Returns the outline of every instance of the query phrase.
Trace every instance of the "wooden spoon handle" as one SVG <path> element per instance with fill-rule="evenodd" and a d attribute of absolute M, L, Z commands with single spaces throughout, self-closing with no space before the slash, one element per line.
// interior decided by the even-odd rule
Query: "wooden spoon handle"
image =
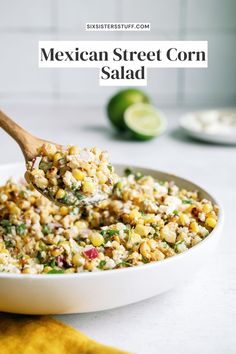
<path fill-rule="evenodd" d="M 33 158 L 37 156 L 37 149 L 43 144 L 43 140 L 37 139 L 37 138 L 33 136 L 21 127 L 18 125 L 10 118 L 4 113 L 0 110 L 0 127 L 4 129 L 19 145 L 24 155 L 26 162 L 33 159 Z"/>

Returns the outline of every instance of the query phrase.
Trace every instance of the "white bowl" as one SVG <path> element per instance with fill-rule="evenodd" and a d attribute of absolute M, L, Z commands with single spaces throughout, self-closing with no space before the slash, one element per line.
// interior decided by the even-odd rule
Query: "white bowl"
<path fill-rule="evenodd" d="M 188 113 L 183 116 L 180 121 L 180 126 L 184 131 L 188 135 L 196 139 L 210 143 L 220 144 L 235 145 L 236 143 L 236 129 L 232 127 L 231 131 L 228 133 L 224 133 L 221 128 L 220 132 L 219 129 L 215 132 L 210 133 L 204 130 L 197 125 L 196 127 L 196 121 L 199 117 L 208 124 L 209 122 L 209 116 L 213 117 L 219 115 L 225 116 L 230 115 L 236 116 L 236 112 L 235 108 L 230 110 L 215 110 L 197 111 Z"/>
<path fill-rule="evenodd" d="M 213 253 L 222 229 L 223 214 L 220 206 L 219 220 L 217 226 L 207 238 L 186 252 L 165 260 L 136 267 L 90 273 L 50 275 L 31 275 L 0 273 L 0 311 L 24 314 L 54 314 L 79 313 L 106 310 L 133 303 L 167 291 L 184 281 L 193 277 L 195 273 Z M 135 167 L 134 169 L 157 178 L 167 180 L 173 180 L 181 187 L 191 190 L 198 190 L 201 196 L 218 204 L 216 200 L 200 187 L 184 179 L 151 169 Z M 23 176 L 24 168 L 23 164 L 8 164 L 0 167 L 0 184 L 4 183 L 11 176 L 17 178 Z M 126 165 L 117 165 L 115 170 L 122 174 Z"/>

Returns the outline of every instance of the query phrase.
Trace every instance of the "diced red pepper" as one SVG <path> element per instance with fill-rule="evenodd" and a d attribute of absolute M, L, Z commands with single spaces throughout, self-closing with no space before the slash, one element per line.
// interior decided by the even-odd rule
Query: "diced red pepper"
<path fill-rule="evenodd" d="M 64 256 L 65 255 L 61 255 L 57 257 L 57 263 L 59 267 L 64 267 L 66 264 L 66 260 Z"/>
<path fill-rule="evenodd" d="M 32 162 L 31 169 L 32 171 L 36 162 L 36 157 L 32 159 Z"/>
<path fill-rule="evenodd" d="M 91 248 L 91 249 L 84 251 L 84 255 L 90 259 L 94 259 L 98 257 L 99 256 L 98 252 L 96 248 Z"/>

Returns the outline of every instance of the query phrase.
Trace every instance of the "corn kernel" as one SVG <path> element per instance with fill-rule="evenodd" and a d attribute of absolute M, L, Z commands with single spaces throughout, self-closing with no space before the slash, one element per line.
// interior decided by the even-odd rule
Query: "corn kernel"
<path fill-rule="evenodd" d="M 140 216 L 140 214 L 138 210 L 136 209 L 135 209 L 131 211 L 129 215 L 130 220 L 132 221 L 136 221 Z"/>
<path fill-rule="evenodd" d="M 191 222 L 189 228 L 191 232 L 197 233 L 199 230 L 199 229 L 198 225 L 196 221 L 192 221 L 194 222 Z"/>
<path fill-rule="evenodd" d="M 52 271 L 52 267 L 48 266 L 44 267 L 44 268 L 43 272 L 46 273 L 48 273 L 51 269 Z"/>
<path fill-rule="evenodd" d="M 116 241 L 112 241 L 112 246 L 114 249 L 118 249 L 120 247 L 120 243 Z"/>
<path fill-rule="evenodd" d="M 59 189 L 56 194 L 56 199 L 62 199 L 65 195 L 66 194 L 65 190 L 61 189 Z"/>
<path fill-rule="evenodd" d="M 157 242 L 153 239 L 148 239 L 147 242 L 151 250 L 154 251 L 155 250 L 157 246 Z"/>
<path fill-rule="evenodd" d="M 134 247 L 135 245 L 139 245 L 141 243 L 142 239 L 140 235 L 133 230 L 131 230 L 129 234 L 129 236 L 128 240 L 126 244 L 126 247 L 130 249 Z"/>
<path fill-rule="evenodd" d="M 42 146 L 41 151 L 44 156 L 48 155 L 52 155 L 51 156 L 55 154 L 57 150 L 56 146 L 54 144 L 46 143 Z"/>
<path fill-rule="evenodd" d="M 207 217 L 206 220 L 206 222 L 205 222 L 207 226 L 212 227 L 210 228 L 214 228 L 215 227 L 217 222 L 216 219 L 215 219 L 212 217 Z"/>
<path fill-rule="evenodd" d="M 97 174 L 100 184 L 105 184 L 107 182 L 107 178 L 105 174 L 99 171 Z"/>
<path fill-rule="evenodd" d="M 156 223 L 157 222 L 156 218 L 152 215 L 145 215 L 143 218 L 145 224 L 152 223 Z M 139 222 L 140 224 L 140 219 Z"/>
<path fill-rule="evenodd" d="M 150 227 L 142 225 L 143 224 L 137 224 L 135 228 L 135 232 L 139 234 L 141 236 L 146 236 L 148 235 L 150 231 Z"/>
<path fill-rule="evenodd" d="M 5 249 L 5 245 L 4 242 L 0 242 L 0 252 Z"/>
<path fill-rule="evenodd" d="M 53 161 L 55 164 L 62 158 L 62 154 L 58 152 L 54 154 L 56 155 L 53 156 Z"/>
<path fill-rule="evenodd" d="M 30 274 L 31 272 L 30 268 L 24 268 L 22 271 L 23 274 Z"/>
<path fill-rule="evenodd" d="M 79 153 L 79 148 L 76 146 L 71 146 L 69 150 L 69 154 L 71 155 L 75 155 Z"/>
<path fill-rule="evenodd" d="M 93 183 L 89 181 L 85 181 L 83 185 L 83 192 L 86 193 L 91 193 L 92 195 L 93 191 L 94 193 L 95 187 Z"/>
<path fill-rule="evenodd" d="M 64 216 L 66 216 L 68 213 L 68 207 L 64 206 L 63 205 L 60 209 L 60 214 Z"/>
<path fill-rule="evenodd" d="M 50 251 L 50 252 L 53 257 L 56 257 L 60 255 L 64 252 L 64 249 L 62 248 L 57 248 Z"/>
<path fill-rule="evenodd" d="M 72 172 L 73 177 L 77 180 L 79 181 L 83 181 L 85 177 L 85 173 L 83 172 L 79 169 L 74 169 Z"/>
<path fill-rule="evenodd" d="M 144 241 L 141 245 L 140 248 L 140 252 L 142 255 L 144 257 L 148 259 L 152 258 L 151 257 L 151 253 L 150 252 L 151 250 L 148 244 L 146 244 L 148 243 Z"/>
<path fill-rule="evenodd" d="M 202 208 L 202 211 L 206 214 L 210 212 L 211 210 L 212 212 L 212 206 L 209 204 L 204 204 Z"/>
<path fill-rule="evenodd" d="M 13 214 L 17 216 L 20 216 L 21 212 L 21 211 L 15 204 L 11 204 L 9 208 L 10 214 Z"/>
<path fill-rule="evenodd" d="M 81 255 L 80 253 L 76 253 L 72 258 L 72 264 L 78 267 L 79 266 L 83 265 L 85 260 L 84 259 Z"/>
<path fill-rule="evenodd" d="M 76 223 L 75 221 L 75 225 L 79 230 L 83 229 L 86 229 L 88 226 L 86 222 L 84 221 L 77 221 Z"/>
<path fill-rule="evenodd" d="M 93 246 L 97 247 L 101 246 L 104 242 L 104 237 L 100 234 L 96 232 L 97 233 L 92 233 L 89 238 L 90 238 L 91 243 L 92 241 Z"/>
<path fill-rule="evenodd" d="M 103 200 L 103 202 L 102 200 L 99 206 L 101 209 L 105 209 L 108 205 L 108 201 L 107 200 Z"/>
<path fill-rule="evenodd" d="M 96 176 L 96 170 L 95 169 L 90 167 L 90 168 L 87 172 L 89 177 L 92 177 Z"/>
<path fill-rule="evenodd" d="M 92 261 L 89 261 L 87 260 L 84 266 L 85 269 L 89 271 L 92 271 L 94 266 Z"/>
<path fill-rule="evenodd" d="M 30 196 L 29 198 L 29 202 L 32 204 L 34 204 L 36 200 L 37 199 L 33 196 Z"/>
<path fill-rule="evenodd" d="M 69 273 L 75 273 L 75 268 L 69 268 L 65 270 L 65 273 L 69 274 L 67 273 L 71 274 Z"/>
<path fill-rule="evenodd" d="M 162 228 L 160 232 L 161 238 L 168 242 L 173 243 L 175 243 L 177 235 L 175 230 L 172 224 L 174 223 L 169 223 Z"/>
<path fill-rule="evenodd" d="M 181 225 L 186 226 L 190 224 L 190 217 L 189 219 L 188 215 L 181 213 L 179 217 L 179 221 Z"/>
<path fill-rule="evenodd" d="M 165 256 L 160 250 L 156 249 L 152 254 L 152 259 L 155 261 L 159 261 L 164 259 L 165 257 Z"/>
<path fill-rule="evenodd" d="M 35 180 L 35 184 L 38 188 L 42 189 L 46 189 L 48 185 L 48 180 L 44 177 L 40 177 L 42 178 L 38 178 Z"/>

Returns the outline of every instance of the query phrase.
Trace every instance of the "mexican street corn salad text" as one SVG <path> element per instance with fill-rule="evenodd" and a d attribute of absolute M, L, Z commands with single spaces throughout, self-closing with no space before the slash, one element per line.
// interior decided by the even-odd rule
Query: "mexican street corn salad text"
<path fill-rule="evenodd" d="M 108 194 L 110 194 L 113 186 L 118 177 L 114 174 L 112 165 L 108 163 L 106 152 L 100 151 L 96 148 L 89 149 L 87 148 L 81 149 L 75 146 L 59 147 L 53 144 L 47 143 L 40 148 L 38 158 L 28 164 L 28 176 L 34 186 L 45 196 L 61 204 L 70 205 L 79 205 L 106 199 Z"/>
<path fill-rule="evenodd" d="M 192 192 L 179 188 L 174 182 L 158 181 L 150 176 L 144 176 L 140 173 L 134 173 L 127 168 L 125 177 L 121 177 L 114 186 L 110 196 L 95 206 L 91 205 L 81 208 L 70 206 L 57 206 L 31 187 L 20 183 L 15 183 L 10 180 L 0 188 L 0 272 L 8 272 L 30 274 L 39 274 L 43 273 L 52 274 L 90 272 L 129 267 L 163 260 L 185 251 L 203 240 L 213 230 L 217 223 L 218 207 L 205 199 L 201 200 L 196 192 Z M 53 161 L 45 160 L 46 164 Z"/>

